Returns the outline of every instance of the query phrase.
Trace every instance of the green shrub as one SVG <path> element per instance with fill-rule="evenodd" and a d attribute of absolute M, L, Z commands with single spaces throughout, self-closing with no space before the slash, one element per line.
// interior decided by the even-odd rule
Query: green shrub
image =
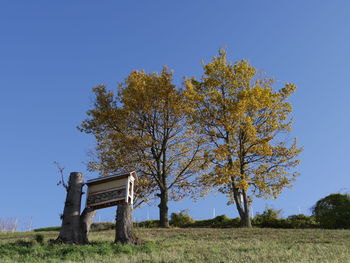
<path fill-rule="evenodd" d="M 232 218 L 230 223 L 232 227 L 240 227 L 241 225 L 241 219 L 239 218 Z"/>
<path fill-rule="evenodd" d="M 170 225 L 177 227 L 184 227 L 189 225 L 193 223 L 194 221 L 190 215 L 188 214 L 188 210 L 183 210 L 179 212 L 181 213 L 172 213 L 171 216 Z"/>
<path fill-rule="evenodd" d="M 253 225 L 261 227 L 277 228 L 284 227 L 281 225 L 285 224 L 284 220 L 281 220 L 280 217 L 282 210 L 277 210 L 270 208 L 266 208 L 262 214 L 258 213 L 256 215 L 253 219 L 252 222 Z"/>
<path fill-rule="evenodd" d="M 215 222 L 222 223 L 226 222 L 231 219 L 224 214 L 222 215 L 216 216 L 214 219 Z"/>
<path fill-rule="evenodd" d="M 102 231 L 111 230 L 115 229 L 115 223 L 113 222 L 100 222 L 98 223 L 92 223 L 91 226 L 90 230 L 91 232 L 95 232 Z"/>
<path fill-rule="evenodd" d="M 36 234 L 34 237 L 35 241 L 40 244 L 42 245 L 44 242 L 44 236 L 41 234 Z"/>
<path fill-rule="evenodd" d="M 319 226 L 314 217 L 315 216 L 309 216 L 302 214 L 298 214 L 296 215 L 292 215 L 288 217 L 285 221 L 286 221 L 286 227 L 289 228 L 315 228 Z"/>
<path fill-rule="evenodd" d="M 203 227 L 220 228 L 235 227 L 239 227 L 240 225 L 240 219 L 238 218 L 230 218 L 225 215 L 220 215 L 212 219 L 200 220 L 198 220 L 187 226 L 192 227 Z"/>
<path fill-rule="evenodd" d="M 313 208 L 313 214 L 317 222 L 319 222 L 322 227 L 327 228 L 350 228 L 350 196 L 346 194 L 332 194 L 321 199 L 317 202 Z"/>
<path fill-rule="evenodd" d="M 32 230 L 35 232 L 52 231 L 60 231 L 60 228 L 62 227 L 58 226 L 54 226 L 56 227 L 52 227 L 40 228 Z"/>
<path fill-rule="evenodd" d="M 150 228 L 154 228 L 159 227 L 159 220 L 149 220 L 145 221 L 139 222 L 136 223 L 135 221 L 134 226 L 137 227 Z"/>

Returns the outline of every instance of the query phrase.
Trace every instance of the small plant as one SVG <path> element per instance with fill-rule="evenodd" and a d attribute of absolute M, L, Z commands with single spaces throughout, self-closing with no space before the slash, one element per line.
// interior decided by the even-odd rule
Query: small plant
<path fill-rule="evenodd" d="M 193 223 L 194 221 L 190 215 L 189 216 L 188 210 L 183 210 L 179 212 L 181 213 L 172 213 L 171 216 L 170 225 L 177 227 L 183 227 Z"/>
<path fill-rule="evenodd" d="M 44 236 L 41 234 L 36 234 L 34 237 L 35 241 L 40 244 L 42 245 L 44 242 Z"/>
<path fill-rule="evenodd" d="M 257 214 L 254 218 L 253 221 L 253 225 L 255 225 L 261 227 L 271 227 L 275 228 L 276 227 L 280 227 L 280 215 L 282 212 L 282 210 L 274 210 L 276 209 L 266 207 L 266 208 L 262 214 L 258 213 Z"/>

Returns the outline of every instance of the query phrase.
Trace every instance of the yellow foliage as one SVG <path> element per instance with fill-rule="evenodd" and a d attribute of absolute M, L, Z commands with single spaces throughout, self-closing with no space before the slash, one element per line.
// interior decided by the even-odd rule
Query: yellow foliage
<path fill-rule="evenodd" d="M 103 86 L 99 86 L 93 89 L 95 96 L 94 108 L 88 112 L 89 118 L 82 122 L 80 129 L 85 132 L 93 134 L 97 141 L 97 159 L 90 165 L 91 169 L 100 171 L 102 175 L 110 175 L 122 170 L 137 170 L 140 178 L 138 186 L 138 196 L 142 201 L 152 197 L 156 191 L 164 193 L 163 198 L 170 198 L 174 200 L 180 199 L 197 191 L 198 184 L 194 177 L 206 169 L 206 165 L 201 147 L 203 140 L 186 125 L 186 114 L 190 109 L 184 98 L 182 90 L 175 87 L 172 83 L 172 74 L 165 66 L 160 74 L 156 73 L 146 73 L 142 71 L 132 71 L 124 82 L 119 84 L 117 93 L 108 90 Z"/>
<path fill-rule="evenodd" d="M 286 101 L 296 89 L 296 85 L 288 83 L 281 89 L 276 91 L 273 86 L 274 82 L 272 78 L 258 78 L 256 69 L 245 60 L 239 61 L 232 65 L 226 60 L 226 51 L 221 50 L 219 56 L 213 58 L 211 62 L 203 66 L 204 73 L 200 81 L 193 78 L 185 80 L 185 94 L 187 102 L 193 108 L 189 112 L 190 121 L 196 131 L 205 138 L 210 146 L 207 150 L 206 156 L 215 166 L 215 170 L 201 179 L 204 183 L 215 186 L 221 186 L 220 190 L 232 197 L 235 190 L 237 194 L 249 191 L 259 197 L 276 197 L 284 187 L 288 187 L 298 174 L 289 171 L 300 163 L 296 158 L 302 149 L 297 147 L 296 140 L 290 145 L 283 141 L 283 136 L 289 132 L 292 124 L 289 116 L 292 110 L 290 103 Z"/>

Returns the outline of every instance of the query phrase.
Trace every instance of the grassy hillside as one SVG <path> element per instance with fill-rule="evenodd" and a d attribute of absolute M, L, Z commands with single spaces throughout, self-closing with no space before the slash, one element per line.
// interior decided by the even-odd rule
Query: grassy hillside
<path fill-rule="evenodd" d="M 139 237 L 146 241 L 142 246 L 113 245 L 114 231 L 104 231 L 91 233 L 92 244 L 84 246 L 56 245 L 49 244 L 48 240 L 57 237 L 58 233 L 53 231 L 37 233 L 33 232 L 0 234 L 0 262 L 177 262 L 264 262 L 268 263 L 281 262 L 320 262 L 324 263 L 349 262 L 350 254 L 350 230 L 292 229 L 245 229 L 229 228 L 225 229 L 198 228 L 175 229 L 136 229 L 135 231 Z"/>

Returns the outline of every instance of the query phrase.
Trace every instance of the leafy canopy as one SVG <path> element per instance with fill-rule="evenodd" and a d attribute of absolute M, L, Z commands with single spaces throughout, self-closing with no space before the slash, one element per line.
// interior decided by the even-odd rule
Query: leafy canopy
<path fill-rule="evenodd" d="M 227 194 L 232 202 L 236 190 L 236 195 L 249 190 L 258 197 L 276 197 L 284 187 L 289 186 L 298 173 L 290 172 L 290 168 L 296 167 L 300 162 L 295 157 L 302 151 L 297 146 L 295 138 L 289 146 L 283 139 L 283 135 L 291 131 L 291 120 L 289 116 L 292 110 L 290 103 L 286 101 L 296 89 L 295 85 L 288 83 L 280 90 L 275 91 L 273 87 L 274 81 L 270 78 L 259 77 L 257 70 L 245 60 L 239 61 L 232 65 L 226 60 L 226 50 L 220 50 L 220 54 L 209 63 L 203 66 L 204 73 L 200 81 L 194 78 L 185 80 L 186 89 L 185 94 L 188 101 L 193 107 L 190 115 L 192 124 L 198 133 L 203 134 L 209 146 L 206 152 L 207 159 L 215 164 L 215 170 L 202 178 L 204 183 L 219 187 L 220 191 Z"/>
<path fill-rule="evenodd" d="M 318 222 L 325 228 L 350 228 L 350 195 L 336 193 L 338 194 L 331 194 L 319 200 L 313 208 L 313 214 Z"/>
<path fill-rule="evenodd" d="M 148 74 L 143 71 L 134 71 L 119 85 L 118 92 L 108 91 L 105 86 L 99 86 L 93 89 L 95 96 L 94 108 L 88 111 L 88 118 L 82 122 L 80 129 L 95 136 L 97 142 L 96 151 L 96 159 L 89 164 L 90 170 L 98 170 L 103 175 L 110 175 L 122 170 L 137 170 L 139 175 L 138 196 L 143 200 L 147 200 L 156 191 L 169 192 L 170 198 L 174 200 L 180 199 L 192 192 L 196 183 L 193 176 L 197 173 L 203 162 L 201 151 L 201 139 L 186 126 L 185 113 L 187 106 L 183 98 L 182 90 L 177 89 L 172 83 L 172 74 L 167 68 L 163 68 L 161 74 L 153 73 Z"/>

